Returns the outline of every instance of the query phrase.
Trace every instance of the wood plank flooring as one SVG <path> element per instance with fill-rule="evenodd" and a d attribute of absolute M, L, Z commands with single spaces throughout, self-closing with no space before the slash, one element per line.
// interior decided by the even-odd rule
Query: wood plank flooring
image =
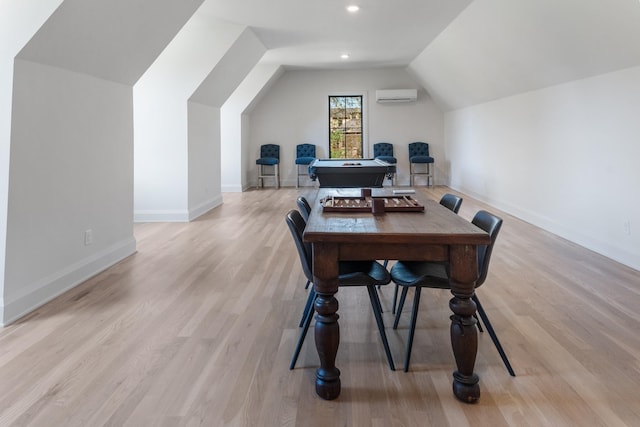
<path fill-rule="evenodd" d="M 408 325 L 409 303 L 397 330 L 391 330 L 392 285 L 381 289 L 384 320 L 398 371 L 389 371 L 365 289 L 341 289 L 339 293 L 341 341 L 336 364 L 341 369 L 342 393 L 336 401 L 324 401 L 315 396 L 314 381 L 318 361 L 311 330 L 294 371 L 287 369 L 299 330 L 297 325 L 307 294 L 295 247 L 283 219 L 299 194 L 311 194 L 312 189 L 281 188 L 224 194 L 224 204 L 191 223 L 136 224 L 137 253 L 0 331 L 0 426 L 557 426 L 640 426 L 640 273 L 464 196 L 460 215 L 469 220 L 478 209 L 488 209 L 506 220 L 494 251 L 489 277 L 478 293 L 518 376 L 510 378 L 487 333 L 480 334 L 476 367 L 482 391 L 480 402 L 472 406 L 457 401 L 450 390 L 454 365 L 449 338 L 448 291 L 424 290 L 409 373 L 401 371 Z M 448 188 L 438 187 L 418 190 L 437 200 Z"/>

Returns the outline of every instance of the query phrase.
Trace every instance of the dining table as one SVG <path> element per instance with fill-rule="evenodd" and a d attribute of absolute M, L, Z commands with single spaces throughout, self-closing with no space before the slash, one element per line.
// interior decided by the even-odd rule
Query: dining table
<path fill-rule="evenodd" d="M 451 295 L 449 307 L 452 312 L 450 330 L 451 342 L 456 368 L 453 372 L 453 393 L 459 400 L 469 403 L 476 402 L 480 397 L 479 377 L 474 371 L 478 342 L 475 314 L 476 306 L 472 299 L 478 274 L 477 245 L 490 244 L 490 238 L 487 233 L 429 197 L 423 189 L 397 189 L 386 187 L 361 190 L 357 188 L 320 188 L 311 200 L 311 212 L 302 239 L 312 245 L 314 286 L 317 297 L 314 304 L 316 314 L 315 343 L 321 366 L 316 371 L 315 387 L 317 395 L 326 400 L 337 399 L 341 391 L 340 371 L 335 364 L 340 338 L 338 318 L 338 261 L 371 260 L 403 260 L 445 262 L 449 263 Z M 331 202 L 341 198 L 365 199 L 365 194 L 394 206 L 394 198 L 409 198 L 413 205 L 422 206 L 423 210 L 414 209 L 385 211 L 379 208 L 374 212 L 361 207 L 357 209 L 330 209 Z"/>

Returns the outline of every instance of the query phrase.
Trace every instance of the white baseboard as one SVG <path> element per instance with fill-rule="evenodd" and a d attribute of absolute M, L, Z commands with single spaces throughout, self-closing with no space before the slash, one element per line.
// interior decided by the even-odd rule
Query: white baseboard
<path fill-rule="evenodd" d="M 134 223 L 157 222 L 189 222 L 189 212 L 186 210 L 135 210 L 133 219 Z"/>
<path fill-rule="evenodd" d="M 193 220 L 214 208 L 222 204 L 223 200 L 221 194 L 210 200 L 207 201 L 196 207 L 188 210 L 138 210 L 134 211 L 133 223 L 158 222 L 189 222 Z"/>
<path fill-rule="evenodd" d="M 243 192 L 244 188 L 240 185 L 223 185 L 221 189 L 222 193 L 234 193 Z"/>
<path fill-rule="evenodd" d="M 136 242 L 133 236 L 77 262 L 53 274 L 25 287 L 23 291 L 19 294 L 0 301 L 0 318 L 2 322 L 0 326 L 6 326 L 69 290 L 136 252 Z"/>
<path fill-rule="evenodd" d="M 610 242 L 602 241 L 564 224 L 559 223 L 553 219 L 542 215 L 537 212 L 521 208 L 510 203 L 496 200 L 489 198 L 468 189 L 460 185 L 451 184 L 450 188 L 470 196 L 542 229 L 568 240 L 574 243 L 636 270 L 640 270 L 640 251 L 632 249 L 628 250 L 622 247 L 618 247 Z"/>
<path fill-rule="evenodd" d="M 214 208 L 219 206 L 223 203 L 223 199 L 221 194 L 217 196 L 217 197 L 198 206 L 196 208 L 190 209 L 189 214 L 189 221 L 193 220 L 204 214 Z"/>

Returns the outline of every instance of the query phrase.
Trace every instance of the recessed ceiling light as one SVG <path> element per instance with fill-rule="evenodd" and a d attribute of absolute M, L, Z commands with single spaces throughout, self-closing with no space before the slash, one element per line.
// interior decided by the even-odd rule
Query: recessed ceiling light
<path fill-rule="evenodd" d="M 359 6 L 355 5 L 349 5 L 348 7 L 347 5 L 347 10 L 352 13 L 359 11 Z"/>
<path fill-rule="evenodd" d="M 345 53 L 346 54 L 341 54 L 341 58 L 344 59 L 348 59 L 349 57 L 349 55 Z"/>

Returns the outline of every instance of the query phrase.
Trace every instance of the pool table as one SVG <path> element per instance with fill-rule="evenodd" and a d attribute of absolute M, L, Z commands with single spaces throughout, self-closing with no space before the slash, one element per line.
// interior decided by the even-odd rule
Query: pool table
<path fill-rule="evenodd" d="M 382 187 L 385 177 L 392 176 L 395 172 L 396 166 L 378 159 L 317 159 L 309 165 L 309 175 L 312 180 L 318 180 L 321 188 L 326 187 L 350 188 L 363 187 Z"/>

